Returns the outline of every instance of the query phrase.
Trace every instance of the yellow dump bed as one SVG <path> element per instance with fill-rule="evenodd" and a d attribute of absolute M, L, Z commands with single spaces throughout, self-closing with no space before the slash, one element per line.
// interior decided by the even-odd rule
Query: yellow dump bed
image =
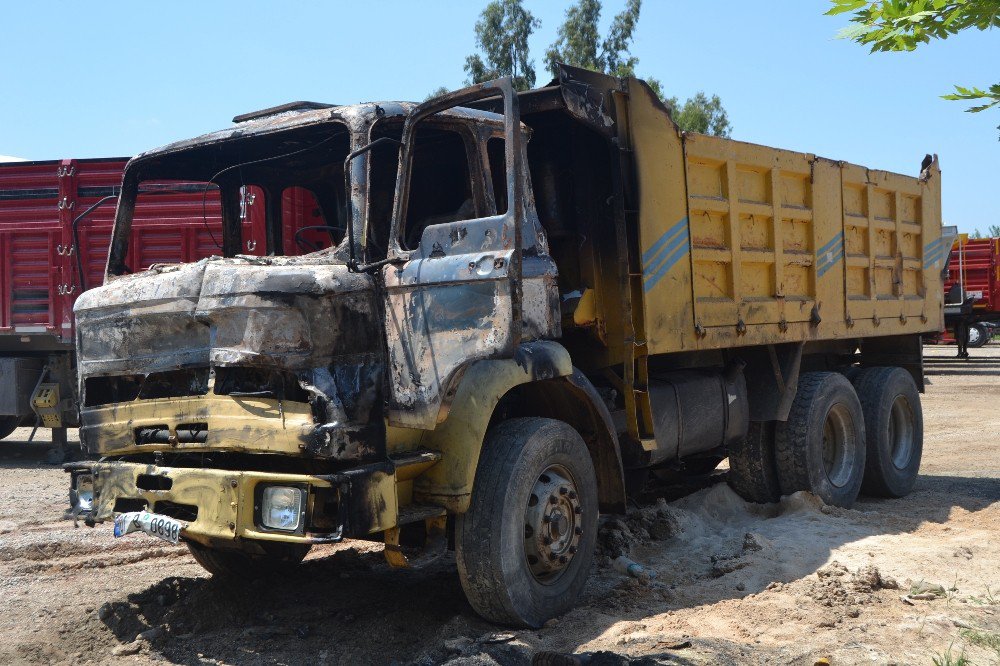
<path fill-rule="evenodd" d="M 917 178 L 876 170 L 811 155 L 698 134 L 681 134 L 645 85 L 633 85 L 630 92 L 629 117 L 638 186 L 641 275 L 634 275 L 632 294 L 641 294 L 648 354 L 796 341 L 911 334 L 942 329 L 942 286 L 940 270 L 948 255 L 941 246 L 940 171 L 935 157 Z"/>

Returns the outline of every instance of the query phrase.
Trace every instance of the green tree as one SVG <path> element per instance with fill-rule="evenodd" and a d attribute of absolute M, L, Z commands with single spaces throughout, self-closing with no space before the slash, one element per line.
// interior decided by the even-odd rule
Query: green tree
<path fill-rule="evenodd" d="M 635 77 L 639 59 L 629 52 L 640 16 L 641 0 L 627 0 L 625 8 L 615 16 L 604 40 L 600 37 L 599 22 L 603 5 L 601 0 L 579 0 L 566 10 L 564 22 L 558 29 L 557 38 L 546 52 L 546 64 L 553 76 L 558 75 L 558 66 L 560 62 L 621 77 Z M 708 96 L 701 92 L 680 104 L 676 97 L 665 99 L 661 84 L 656 78 L 644 77 L 654 93 L 664 101 L 670 109 L 674 120 L 683 130 L 729 137 L 732 125 L 718 95 Z"/>
<path fill-rule="evenodd" d="M 698 92 L 695 96 L 680 104 L 675 96 L 664 100 L 670 110 L 674 120 L 682 130 L 717 136 L 729 137 L 731 133 L 731 123 L 718 95 L 707 96 L 704 92 Z"/>
<path fill-rule="evenodd" d="M 450 89 L 444 86 L 440 86 L 427 95 L 423 100 L 426 101 L 445 94 L 451 91 Z"/>
<path fill-rule="evenodd" d="M 982 234 L 980 230 L 979 229 L 975 229 L 969 234 L 969 238 L 977 240 L 982 238 Z"/>
<path fill-rule="evenodd" d="M 855 24 L 841 30 L 837 36 L 870 46 L 872 52 L 913 51 L 920 45 L 935 39 L 943 40 L 967 29 L 987 30 L 1000 27 L 1000 0 L 831 0 L 833 7 L 827 11 L 826 15 L 851 14 L 850 22 Z M 956 85 L 954 93 L 943 95 L 943 99 L 979 102 L 966 110 L 970 112 L 980 112 L 1000 105 L 1000 82 L 984 90 L 977 87 L 964 87 Z"/>
<path fill-rule="evenodd" d="M 482 52 L 467 56 L 464 68 L 469 77 L 469 83 L 478 83 L 510 75 L 517 90 L 526 90 L 534 86 L 536 76 L 533 63 L 529 58 L 528 39 L 534 30 L 540 26 L 540 21 L 524 8 L 521 0 L 493 0 L 487 4 L 475 26 L 477 48 Z"/>
<path fill-rule="evenodd" d="M 641 10 L 641 0 L 627 0 L 625 9 L 614 17 L 606 37 L 601 40 L 598 24 L 603 6 L 601 0 L 580 0 L 567 9 L 563 24 L 559 27 L 557 40 L 546 51 L 546 64 L 553 76 L 557 76 L 560 62 L 621 77 L 634 76 L 638 59 L 629 52 Z M 646 79 L 659 95 L 660 83 L 654 79 Z"/>
<path fill-rule="evenodd" d="M 990 224 L 989 227 L 989 231 L 990 237 L 995 238 L 1000 237 L 1000 225 L 996 224 Z"/>

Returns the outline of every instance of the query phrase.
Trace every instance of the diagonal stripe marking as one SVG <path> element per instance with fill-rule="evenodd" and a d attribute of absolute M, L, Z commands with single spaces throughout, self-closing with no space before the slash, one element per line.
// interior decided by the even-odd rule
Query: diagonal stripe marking
<path fill-rule="evenodd" d="M 655 273 L 648 275 L 644 282 L 644 292 L 651 290 L 669 271 L 682 257 L 687 256 L 689 250 L 687 242 L 687 235 L 686 232 L 682 238 L 683 242 L 670 252 L 663 262 L 658 268 Z"/>
<path fill-rule="evenodd" d="M 817 250 L 817 255 L 821 255 L 833 248 L 831 247 L 843 238 L 843 231 L 837 234 L 826 243 Z"/>
<path fill-rule="evenodd" d="M 677 232 L 686 227 L 689 218 L 685 217 L 667 230 L 642 256 L 644 266 L 654 260 L 663 248 L 663 247 Z"/>
<path fill-rule="evenodd" d="M 649 262 L 644 270 L 647 276 L 656 274 L 673 253 L 679 245 L 687 246 L 688 240 L 688 234 L 686 230 L 680 235 L 675 237 L 652 262 Z"/>
<path fill-rule="evenodd" d="M 843 251 L 841 250 L 834 254 L 830 260 L 818 267 L 817 273 L 817 277 L 821 277 L 835 265 L 843 259 Z"/>

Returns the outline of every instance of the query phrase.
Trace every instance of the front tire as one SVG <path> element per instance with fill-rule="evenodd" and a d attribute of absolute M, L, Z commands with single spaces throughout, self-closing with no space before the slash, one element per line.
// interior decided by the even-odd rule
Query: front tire
<path fill-rule="evenodd" d="M 911 491 L 918 473 L 922 455 L 923 433 L 922 409 L 918 390 L 911 375 L 900 367 L 874 367 L 864 369 L 853 381 L 862 406 L 865 422 L 867 456 L 862 492 L 868 495 L 897 498 L 905 496 Z"/>
<path fill-rule="evenodd" d="M 470 507 L 456 522 L 456 558 L 462 586 L 471 605 L 483 617 L 496 623 L 536 627 L 573 607 L 589 575 L 596 540 L 598 509 L 596 476 L 587 447 L 578 433 L 564 422 L 542 418 L 514 418 L 501 423 L 488 432 L 478 464 Z"/>
<path fill-rule="evenodd" d="M 310 544 L 301 544 L 277 542 L 259 542 L 262 553 L 252 553 L 234 549 L 213 548 L 188 540 L 187 545 L 194 559 L 207 571 L 216 577 L 234 580 L 254 580 L 269 576 L 287 573 L 303 560 L 311 548 Z"/>
<path fill-rule="evenodd" d="M 778 476 L 782 493 L 786 495 L 802 490 L 810 491 L 828 504 L 849 508 L 859 495 L 864 475 L 866 454 L 864 417 L 859 399 L 848 379 L 837 372 L 812 372 L 802 374 L 787 421 L 776 424 L 775 445 Z"/>

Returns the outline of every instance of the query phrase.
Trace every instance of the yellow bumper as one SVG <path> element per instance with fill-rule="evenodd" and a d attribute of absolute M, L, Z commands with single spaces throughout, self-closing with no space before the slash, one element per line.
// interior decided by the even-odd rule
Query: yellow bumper
<path fill-rule="evenodd" d="M 110 520 L 118 513 L 145 508 L 151 512 L 174 516 L 189 523 L 180 536 L 206 545 L 223 546 L 238 540 L 254 540 L 318 544 L 338 541 L 344 536 L 361 536 L 395 527 L 398 515 L 398 505 L 395 474 L 390 465 L 371 465 L 341 473 L 321 476 L 258 472 L 245 472 L 197 468 L 160 467 L 148 464 L 117 462 L 98 462 L 90 465 L 94 479 L 95 499 L 90 518 L 95 522 Z M 258 487 L 268 484 L 292 485 L 308 489 L 304 531 L 297 534 L 268 530 L 259 525 Z M 196 509 L 196 517 L 190 519 L 191 508 Z"/>
<path fill-rule="evenodd" d="M 136 431 L 144 427 L 166 427 L 175 440 L 169 443 L 172 450 L 194 450 L 221 449 L 249 452 L 301 454 L 315 427 L 310 406 L 304 403 L 255 397 L 238 397 L 211 394 L 202 396 L 140 400 L 101 407 L 84 408 L 81 413 L 81 438 L 94 454 L 111 455 L 148 450 L 164 450 L 166 443 L 137 444 Z M 186 442 L 176 436 L 178 427 L 204 423 L 206 438 L 204 442 Z"/>

